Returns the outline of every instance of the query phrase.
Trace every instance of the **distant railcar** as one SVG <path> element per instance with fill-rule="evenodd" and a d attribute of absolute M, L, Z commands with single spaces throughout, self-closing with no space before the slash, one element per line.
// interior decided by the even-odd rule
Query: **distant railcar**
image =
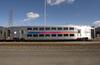
<path fill-rule="evenodd" d="M 93 28 L 90 26 L 84 26 L 70 25 L 62 25 L 60 26 L 20 26 L 16 27 L 18 26 L 14 27 L 10 27 L 6 28 L 6 40 L 92 40 L 94 37 L 94 28 Z"/>
<path fill-rule="evenodd" d="M 5 40 L 6 36 L 5 28 L 4 27 L 0 27 L 0 40 Z"/>
<path fill-rule="evenodd" d="M 96 27 L 95 29 L 96 33 L 96 37 L 100 37 L 100 27 Z"/>

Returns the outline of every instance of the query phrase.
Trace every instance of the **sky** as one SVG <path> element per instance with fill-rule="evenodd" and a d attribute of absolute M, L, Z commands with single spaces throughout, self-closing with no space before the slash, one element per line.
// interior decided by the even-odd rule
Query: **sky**
<path fill-rule="evenodd" d="M 46 25 L 65 25 L 69 24 L 82 25 L 100 25 L 100 0 L 46 0 L 47 10 L 47 16 L 46 14 L 47 18 Z M 44 18 L 44 6 L 45 0 L 0 0 L 0 26 L 8 26 L 8 22 L 10 17 L 8 16 L 10 16 L 10 12 L 13 11 L 13 18 L 12 16 L 13 20 L 11 21 L 13 21 L 13 25 L 16 26 L 28 26 L 41 25 L 45 25 Z"/>

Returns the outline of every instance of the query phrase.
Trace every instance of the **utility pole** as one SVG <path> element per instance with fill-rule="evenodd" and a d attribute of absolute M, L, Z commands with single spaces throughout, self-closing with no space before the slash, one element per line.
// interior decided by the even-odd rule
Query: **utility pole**
<path fill-rule="evenodd" d="M 44 0 L 44 24 L 46 27 L 47 21 L 47 0 Z"/>
<path fill-rule="evenodd" d="M 10 10 L 9 13 L 9 18 L 8 25 L 9 27 L 13 26 L 13 10 Z"/>

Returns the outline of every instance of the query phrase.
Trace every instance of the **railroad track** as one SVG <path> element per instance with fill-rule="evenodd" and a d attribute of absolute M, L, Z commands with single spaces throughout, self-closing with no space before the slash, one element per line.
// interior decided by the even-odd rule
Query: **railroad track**
<path fill-rule="evenodd" d="M 94 45 L 99 46 L 100 46 L 100 42 L 0 42 L 0 46 L 96 46 Z"/>

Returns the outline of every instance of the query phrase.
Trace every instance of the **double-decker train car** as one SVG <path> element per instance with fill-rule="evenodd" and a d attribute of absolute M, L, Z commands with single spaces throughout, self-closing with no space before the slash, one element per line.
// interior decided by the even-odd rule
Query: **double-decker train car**
<path fill-rule="evenodd" d="M 5 32 L 6 30 L 6 36 L 4 36 L 6 40 L 92 40 L 94 36 L 94 28 L 93 28 L 90 26 L 84 26 L 70 25 L 63 25 L 59 26 L 20 26 L 16 27 L 18 26 L 14 27 L 16 26 L 6 28 Z"/>

